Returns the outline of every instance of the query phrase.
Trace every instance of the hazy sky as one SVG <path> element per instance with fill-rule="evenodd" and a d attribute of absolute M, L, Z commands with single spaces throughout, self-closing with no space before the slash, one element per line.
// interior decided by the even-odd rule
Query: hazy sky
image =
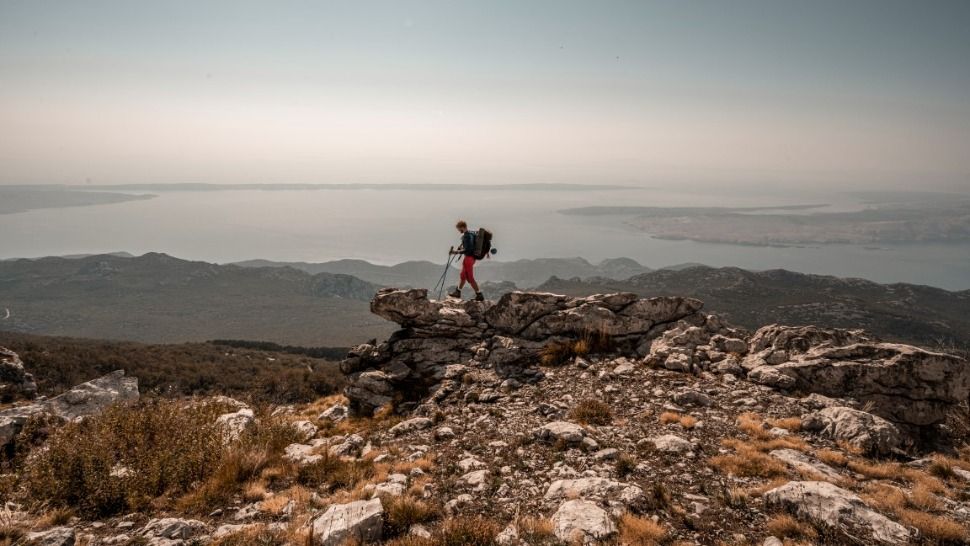
<path fill-rule="evenodd" d="M 970 2 L 819 1 L 513 2 L 131 1 L 0 1 L 0 183 L 275 182 L 632 182 L 652 185 L 674 180 L 778 184 L 859 184 L 970 189 Z"/>

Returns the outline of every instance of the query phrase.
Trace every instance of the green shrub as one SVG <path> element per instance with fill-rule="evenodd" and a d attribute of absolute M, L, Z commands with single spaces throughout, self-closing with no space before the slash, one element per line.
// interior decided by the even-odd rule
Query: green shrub
<path fill-rule="evenodd" d="M 78 423 L 70 423 L 56 430 L 49 438 L 46 449 L 38 452 L 27 461 L 22 486 L 30 500 L 45 502 L 54 507 L 74 508 L 83 516 L 100 517 L 140 508 L 161 494 L 185 492 L 212 472 L 226 453 L 221 432 L 215 423 L 215 411 L 204 406 L 188 406 L 176 402 L 155 399 L 142 402 L 133 407 L 115 406 L 101 414 Z"/>

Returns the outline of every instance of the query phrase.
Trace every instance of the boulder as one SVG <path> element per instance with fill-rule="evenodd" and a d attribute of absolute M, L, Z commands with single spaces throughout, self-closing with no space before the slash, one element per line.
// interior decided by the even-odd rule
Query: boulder
<path fill-rule="evenodd" d="M 690 451 L 694 448 L 690 441 L 673 434 L 667 434 L 648 439 L 654 446 L 659 451 L 670 453 L 685 453 Z"/>
<path fill-rule="evenodd" d="M 582 443 L 586 435 L 586 430 L 578 424 L 562 421 L 554 421 L 541 426 L 534 431 L 534 435 L 538 440 L 550 443 L 561 441 L 568 445 L 574 445 Z"/>
<path fill-rule="evenodd" d="M 308 420 L 298 420 L 290 423 L 290 426 L 301 436 L 304 441 L 309 440 L 315 437 L 318 431 L 318 427 Z"/>
<path fill-rule="evenodd" d="M 33 398 L 37 391 L 37 386 L 33 376 L 25 370 L 23 363 L 16 353 L 0 346 L 0 403 L 5 403 L 24 398 Z"/>
<path fill-rule="evenodd" d="M 895 422 L 918 426 L 932 425 L 941 422 L 951 407 L 965 401 L 970 395 L 970 363 L 957 356 L 927 351 L 910 345 L 872 342 L 859 330 L 824 329 L 813 327 L 788 327 L 773 325 L 759 330 L 752 339 L 751 352 L 741 364 L 749 371 L 748 380 L 776 388 L 801 390 L 831 397 L 848 397 L 871 405 L 873 413 Z"/>
<path fill-rule="evenodd" d="M 569 498 L 576 498 L 601 501 L 618 500 L 628 506 L 637 504 L 644 499 L 644 493 L 638 486 L 598 477 L 588 477 L 584 478 L 555 480 L 549 487 L 544 496 L 546 500 L 557 500 Z"/>
<path fill-rule="evenodd" d="M 345 543 L 350 540 L 356 539 L 364 543 L 376 542 L 382 540 L 382 530 L 384 510 L 380 498 L 374 498 L 369 500 L 357 501 L 346 504 L 332 505 L 320 516 L 311 523 L 311 531 L 312 543 L 316 546 L 337 546 Z"/>
<path fill-rule="evenodd" d="M 147 537 L 152 537 L 175 540 L 182 540 L 191 538 L 206 532 L 207 528 L 206 524 L 197 520 L 176 518 L 168 517 L 170 518 L 152 519 L 141 529 L 140 534 Z"/>
<path fill-rule="evenodd" d="M 348 414 L 348 406 L 341 404 L 335 404 L 320 414 L 318 418 L 320 421 L 327 420 L 334 422 L 340 422 L 347 418 Z"/>
<path fill-rule="evenodd" d="M 422 430 L 429 428 L 433 425 L 433 421 L 431 419 L 423 417 L 417 417 L 400 422 L 390 428 L 388 432 L 394 436 L 400 436 L 412 432 Z"/>
<path fill-rule="evenodd" d="M 66 420 L 76 420 L 100 413 L 109 406 L 118 403 L 131 403 L 139 399 L 138 383 L 137 379 L 132 377 L 126 377 L 124 370 L 117 370 L 106 375 L 76 386 L 69 390 L 48 400 L 44 404 L 47 411 Z"/>
<path fill-rule="evenodd" d="M 62 526 L 43 531 L 27 533 L 23 543 L 19 542 L 18 543 L 27 546 L 74 546 L 76 542 L 76 534 L 72 527 Z"/>
<path fill-rule="evenodd" d="M 812 520 L 836 529 L 844 529 L 853 534 L 857 533 L 871 538 L 880 543 L 893 544 L 905 544 L 909 542 L 910 534 L 906 527 L 889 519 L 868 507 L 858 495 L 827 482 L 813 481 L 793 481 L 764 493 L 764 498 L 767 506 L 784 509 L 802 518 Z"/>
<path fill-rule="evenodd" d="M 227 413 L 220 415 L 215 422 L 222 428 L 224 441 L 230 443 L 237 440 L 245 431 L 255 423 L 255 415 L 252 409 L 248 408 L 244 408 L 235 412 Z"/>
<path fill-rule="evenodd" d="M 555 535 L 559 540 L 571 544 L 579 543 L 589 545 L 612 536 L 617 530 L 616 526 L 607 513 L 595 503 L 585 500 L 571 500 L 563 503 L 551 518 Z"/>
<path fill-rule="evenodd" d="M 777 449 L 769 452 L 770 455 L 783 461 L 795 470 L 810 476 L 814 474 L 829 480 L 840 480 L 841 476 L 837 471 L 828 465 L 819 461 L 813 459 L 800 451 L 792 449 Z"/>
<path fill-rule="evenodd" d="M 875 415 L 848 407 L 833 406 L 825 408 L 802 417 L 802 428 L 809 431 L 815 431 L 821 435 L 836 441 L 843 440 L 869 453 L 879 455 L 885 455 L 890 453 L 901 445 L 901 435 L 899 429 L 890 422 Z"/>

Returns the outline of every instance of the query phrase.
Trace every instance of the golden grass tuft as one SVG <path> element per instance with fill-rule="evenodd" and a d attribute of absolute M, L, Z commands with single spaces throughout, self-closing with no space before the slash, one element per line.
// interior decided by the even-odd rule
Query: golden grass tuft
<path fill-rule="evenodd" d="M 898 463 L 890 462 L 871 462 L 859 460 L 848 461 L 847 468 L 870 479 L 894 479 L 901 476 L 901 467 Z"/>
<path fill-rule="evenodd" d="M 815 451 L 815 456 L 822 462 L 831 466 L 842 467 L 847 466 L 849 459 L 843 453 L 829 449 L 819 449 Z"/>
<path fill-rule="evenodd" d="M 752 412 L 746 412 L 739 415 L 736 420 L 736 424 L 739 429 L 747 434 L 754 439 L 765 440 L 773 438 L 765 427 L 765 424 L 761 416 Z"/>
<path fill-rule="evenodd" d="M 593 399 L 583 399 L 571 410 L 570 417 L 583 424 L 601 426 L 610 424 L 613 418 L 612 411 L 609 405 L 599 400 Z"/>
<path fill-rule="evenodd" d="M 952 519 L 944 516 L 938 516 L 914 510 L 905 509 L 897 512 L 896 515 L 901 523 L 917 528 L 922 536 L 929 539 L 945 543 L 962 544 L 970 534 L 970 530 Z"/>
<path fill-rule="evenodd" d="M 665 526 L 650 519 L 627 513 L 622 516 L 619 523 L 619 541 L 622 546 L 652 546 L 660 544 L 668 536 L 668 530 Z"/>
<path fill-rule="evenodd" d="M 801 430 L 802 423 L 800 417 L 790 417 L 788 418 L 772 419 L 767 422 L 772 426 L 785 429 L 791 432 L 797 432 Z"/>
<path fill-rule="evenodd" d="M 396 536 L 406 533 L 412 525 L 426 523 L 437 519 L 440 514 L 440 510 L 430 502 L 416 499 L 406 495 L 391 497 L 382 498 L 385 512 L 384 519 L 385 530 L 392 536 Z"/>
<path fill-rule="evenodd" d="M 678 423 L 685 429 L 693 429 L 699 421 L 695 417 L 688 415 L 684 415 L 679 419 Z"/>
<path fill-rule="evenodd" d="M 787 466 L 781 461 L 762 452 L 750 444 L 736 440 L 730 444 L 736 453 L 714 456 L 709 459 L 709 464 L 718 470 L 724 473 L 742 477 L 761 477 L 766 478 L 782 476 L 786 475 L 788 471 Z"/>
<path fill-rule="evenodd" d="M 781 538 L 796 538 L 815 539 L 818 535 L 816 529 L 809 524 L 802 522 L 787 514 L 780 514 L 772 516 L 766 523 L 765 528 L 768 534 Z"/>
<path fill-rule="evenodd" d="M 661 413 L 659 417 L 659 422 L 662 424 L 666 424 L 675 423 L 679 422 L 682 416 L 678 413 L 670 411 L 666 411 Z"/>

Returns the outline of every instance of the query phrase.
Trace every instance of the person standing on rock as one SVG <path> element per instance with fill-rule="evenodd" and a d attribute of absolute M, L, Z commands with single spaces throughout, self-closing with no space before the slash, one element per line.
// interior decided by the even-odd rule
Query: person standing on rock
<path fill-rule="evenodd" d="M 473 270 L 476 261 L 475 250 L 475 233 L 468 230 L 467 223 L 463 220 L 459 220 L 456 225 L 457 230 L 461 233 L 461 245 L 456 249 L 451 250 L 451 254 L 463 254 L 463 259 L 460 274 L 460 282 L 454 292 L 449 293 L 450 297 L 461 298 L 461 291 L 467 282 L 473 289 L 476 295 L 474 299 L 477 301 L 484 301 L 484 298 L 475 279 Z"/>

